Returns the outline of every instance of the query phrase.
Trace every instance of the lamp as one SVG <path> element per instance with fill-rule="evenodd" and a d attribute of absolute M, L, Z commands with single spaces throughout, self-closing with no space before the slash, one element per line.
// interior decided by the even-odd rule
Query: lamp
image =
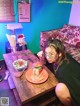
<path fill-rule="evenodd" d="M 7 24 L 7 29 L 12 30 L 13 34 L 14 36 L 15 34 L 15 30 L 18 29 L 22 29 L 23 28 L 21 24 L 19 23 L 14 23 L 12 24 Z"/>

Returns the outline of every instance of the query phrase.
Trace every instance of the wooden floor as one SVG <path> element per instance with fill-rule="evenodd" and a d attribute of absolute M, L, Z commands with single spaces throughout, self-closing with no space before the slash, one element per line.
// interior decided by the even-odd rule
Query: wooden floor
<path fill-rule="evenodd" d="M 4 80 L 6 69 L 7 71 L 5 64 L 5 62 L 3 61 L 1 62 L 0 60 L 0 66 L 1 64 L 2 68 L 0 71 L 0 75 L 2 75 L 3 79 L 0 83 L 0 97 L 9 97 L 9 106 L 18 106 L 15 98 L 13 92 L 10 88 L 8 84 L 8 81 L 6 80 Z M 51 103 L 45 106 L 58 106 L 54 104 L 56 103 L 51 102 L 53 103 Z M 27 105 L 27 104 L 24 106 L 33 106 L 31 105 Z M 34 105 L 37 106 L 39 105 Z"/>

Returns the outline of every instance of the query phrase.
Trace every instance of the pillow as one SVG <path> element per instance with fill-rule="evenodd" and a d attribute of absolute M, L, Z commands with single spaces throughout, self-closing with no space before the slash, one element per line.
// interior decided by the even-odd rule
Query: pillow
<path fill-rule="evenodd" d="M 80 27 L 78 26 L 73 26 L 65 24 L 62 29 L 59 30 L 59 35 L 62 35 L 63 39 L 65 39 L 65 41 L 64 42 L 69 44 L 70 45 L 77 46 L 75 47 L 80 47 L 79 43 L 80 41 Z M 59 37 L 58 37 L 59 39 L 61 38 Z M 77 45 L 77 43 L 78 43 L 78 44 Z"/>
<path fill-rule="evenodd" d="M 60 35 L 61 34 L 64 35 L 68 35 L 68 31 L 69 31 L 68 27 L 64 26 L 59 30 Z"/>
<path fill-rule="evenodd" d="M 80 42 L 77 42 L 76 45 L 77 48 L 80 47 Z"/>
<path fill-rule="evenodd" d="M 60 29 L 60 33 L 64 34 L 69 36 L 73 34 L 79 35 L 80 31 L 80 26 L 74 26 L 65 24 L 63 27 L 63 28 Z"/>
<path fill-rule="evenodd" d="M 40 41 L 45 41 L 50 37 L 51 37 L 55 38 L 57 35 L 57 31 L 53 30 L 51 30 L 49 31 L 41 32 L 40 35 Z"/>
<path fill-rule="evenodd" d="M 44 46 L 45 41 L 50 37 L 53 37 L 54 38 L 58 35 L 57 30 L 52 30 L 48 31 L 45 31 L 40 33 L 40 45 L 41 51 Z"/>

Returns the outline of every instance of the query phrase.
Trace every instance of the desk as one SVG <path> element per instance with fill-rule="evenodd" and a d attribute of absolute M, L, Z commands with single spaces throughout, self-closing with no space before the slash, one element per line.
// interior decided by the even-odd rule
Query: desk
<path fill-rule="evenodd" d="M 15 71 L 12 64 L 15 59 L 17 59 L 17 57 L 19 54 L 19 53 L 23 55 L 22 58 L 28 61 L 28 67 L 27 69 L 32 67 L 32 64 L 37 61 L 39 61 L 39 59 L 33 54 L 32 53 L 30 50 L 23 50 L 25 51 L 20 51 L 16 53 L 14 57 L 13 57 L 11 53 L 5 54 L 3 54 L 4 59 L 8 69 L 10 72 L 13 79 L 14 83 L 16 87 L 16 89 L 17 91 L 22 105 L 26 103 L 27 101 L 27 103 L 47 93 L 54 89 L 57 83 L 58 83 L 57 79 L 56 79 L 54 74 L 45 66 L 44 67 L 48 73 L 49 77 L 47 81 L 41 84 L 33 84 L 27 81 L 25 76 L 25 72 L 27 71 L 26 69 L 24 73 L 20 78 L 16 78 L 14 75 L 14 71 Z"/>

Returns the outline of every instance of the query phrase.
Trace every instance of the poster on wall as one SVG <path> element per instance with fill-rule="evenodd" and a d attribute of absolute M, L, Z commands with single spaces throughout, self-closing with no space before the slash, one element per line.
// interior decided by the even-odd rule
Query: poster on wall
<path fill-rule="evenodd" d="M 28 3 L 18 3 L 18 12 L 19 22 L 30 22 L 30 4 Z"/>

